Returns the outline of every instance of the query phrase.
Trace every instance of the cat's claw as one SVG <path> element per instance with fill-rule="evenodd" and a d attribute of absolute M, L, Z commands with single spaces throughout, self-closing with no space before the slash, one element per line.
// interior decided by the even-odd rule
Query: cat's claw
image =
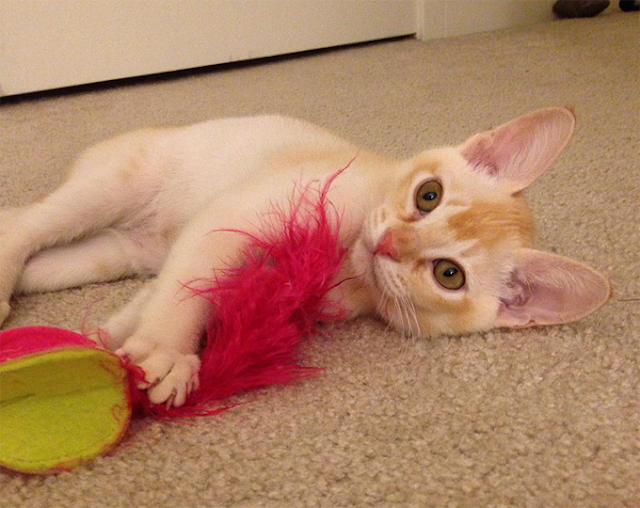
<path fill-rule="evenodd" d="M 145 375 L 144 380 L 138 383 L 139 388 L 148 390 L 149 399 L 151 403 L 179 407 L 184 405 L 189 394 L 198 387 L 198 374 L 201 363 L 197 355 L 193 354 L 185 354 L 152 341 L 142 339 L 134 336 L 125 343 L 123 347 L 116 351 L 117 355 L 137 365 L 143 370 Z"/>
<path fill-rule="evenodd" d="M 8 302 L 4 301 L 0 301 L 0 327 L 9 315 L 11 311 L 11 308 Z"/>
<path fill-rule="evenodd" d="M 155 404 L 159 404 L 165 402 L 169 405 L 180 407 L 184 404 L 189 394 L 198 387 L 198 373 L 200 366 L 200 359 L 195 355 L 182 355 L 173 365 L 169 373 L 159 382 L 148 390 L 150 401 Z"/>

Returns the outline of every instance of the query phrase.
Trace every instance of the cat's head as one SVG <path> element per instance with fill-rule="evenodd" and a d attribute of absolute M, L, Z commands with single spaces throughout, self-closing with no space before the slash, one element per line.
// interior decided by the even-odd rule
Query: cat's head
<path fill-rule="evenodd" d="M 546 170 L 565 147 L 574 130 L 575 118 L 570 109 L 550 107 L 516 119 L 493 130 L 475 135 L 460 146 L 426 151 L 403 163 L 397 186 L 390 191 L 383 205 L 372 211 L 352 252 L 352 260 L 357 266 L 366 268 L 365 279 L 378 295 L 376 305 L 378 313 L 399 330 L 422 336 L 483 330 L 495 327 L 523 327 L 564 323 L 580 319 L 600 307 L 608 298 L 610 290 L 606 277 L 577 261 L 531 248 L 535 223 L 521 192 Z"/>

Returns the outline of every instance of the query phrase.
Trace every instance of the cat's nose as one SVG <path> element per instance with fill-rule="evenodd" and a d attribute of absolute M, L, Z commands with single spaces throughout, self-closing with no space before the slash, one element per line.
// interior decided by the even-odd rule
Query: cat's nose
<path fill-rule="evenodd" d="M 399 253 L 392 234 L 390 230 L 387 230 L 382 239 L 375 248 L 374 253 L 380 255 L 387 256 L 396 261 L 399 261 Z"/>

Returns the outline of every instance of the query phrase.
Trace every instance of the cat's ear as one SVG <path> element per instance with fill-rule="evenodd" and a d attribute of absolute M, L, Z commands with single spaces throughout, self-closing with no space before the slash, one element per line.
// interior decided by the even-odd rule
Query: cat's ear
<path fill-rule="evenodd" d="M 520 328 L 539 325 L 552 325 L 575 321 L 593 312 L 608 300 L 610 293 L 610 287 L 607 279 L 597 271 L 581 263 L 558 255 L 530 249 L 521 249 L 518 253 L 510 282 L 503 288 L 502 303 L 495 323 L 496 327 L 507 327 Z"/>
<path fill-rule="evenodd" d="M 492 130 L 480 133 L 472 137 L 458 148 L 467 161 L 476 169 L 499 179 L 510 192 L 514 193 L 524 189 L 543 173 L 544 173 L 566 146 L 575 128 L 575 116 L 569 108 L 546 108 L 515 119 Z"/>

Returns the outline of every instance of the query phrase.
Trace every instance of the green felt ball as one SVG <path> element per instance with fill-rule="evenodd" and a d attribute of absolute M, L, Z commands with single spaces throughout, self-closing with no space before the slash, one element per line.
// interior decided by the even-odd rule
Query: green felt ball
<path fill-rule="evenodd" d="M 86 347 L 66 347 L 48 351 L 42 351 L 11 359 L 0 364 L 0 465 L 22 472 L 46 474 L 70 469 L 98 455 L 106 453 L 122 438 L 129 424 L 131 409 L 126 371 L 115 355 L 102 349 Z"/>

